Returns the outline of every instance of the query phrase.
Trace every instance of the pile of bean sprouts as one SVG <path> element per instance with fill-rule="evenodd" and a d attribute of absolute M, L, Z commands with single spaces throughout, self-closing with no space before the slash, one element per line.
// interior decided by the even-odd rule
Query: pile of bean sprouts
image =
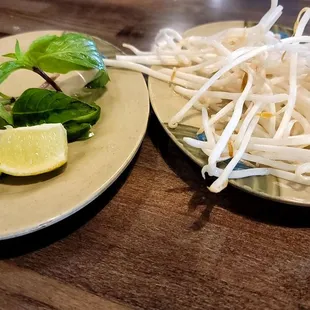
<path fill-rule="evenodd" d="M 136 54 L 132 56 L 118 55 L 115 60 L 105 59 L 105 65 L 138 71 L 168 83 L 173 87 L 175 92 L 189 99 L 189 100 L 168 123 L 171 128 L 175 128 L 183 119 L 191 108 L 201 111 L 202 122 L 200 133 L 204 132 L 207 141 L 190 138 L 183 139 L 190 146 L 201 149 L 208 157 L 208 161 L 202 170 L 203 178 L 206 173 L 217 178 L 209 189 L 213 192 L 219 192 L 227 186 L 228 180 L 253 176 L 270 175 L 310 186 L 310 149 L 307 148 L 310 144 L 310 36 L 302 35 L 310 17 L 310 9 L 306 8 L 301 11 L 294 26 L 294 33 L 292 37 L 282 39 L 270 30 L 282 14 L 283 7 L 278 4 L 278 0 L 272 0 L 270 9 L 255 26 L 248 28 L 232 28 L 208 37 L 199 36 L 183 37 L 173 29 L 162 29 L 155 38 L 154 48 L 148 52 L 141 51 L 131 45 L 126 44 L 122 45 Z M 242 170 L 234 170 L 239 161 L 245 162 L 249 168 Z M 217 168 L 218 162 L 230 160 L 224 169 Z M 151 65 L 160 65 L 161 69 L 155 70 L 150 68 Z"/>

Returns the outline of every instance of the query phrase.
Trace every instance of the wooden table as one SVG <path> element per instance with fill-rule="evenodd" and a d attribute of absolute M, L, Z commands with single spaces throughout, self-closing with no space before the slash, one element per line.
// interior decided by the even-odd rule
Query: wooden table
<path fill-rule="evenodd" d="M 115 184 L 94 202 L 76 215 L 54 226 L 26 237 L 0 243 L 0 309 L 179 309 L 310 309 L 310 210 L 278 204 L 253 197 L 230 187 L 218 196 L 209 193 L 200 175 L 200 169 L 183 155 L 179 149 L 171 143 L 155 118 L 151 115 L 148 133 L 135 160 Z M 182 31 L 195 25 L 221 20 L 240 19 L 258 20 L 269 6 L 268 0 L 109 0 L 1 0 L 0 5 L 0 31 L 2 36 L 33 30 L 64 28 L 100 36 L 120 47 L 124 40 L 143 49 L 149 48 L 156 33 L 160 28 L 168 26 Z M 281 23 L 291 26 L 300 8 L 310 3 L 306 0 L 282 0 L 285 10 Z"/>

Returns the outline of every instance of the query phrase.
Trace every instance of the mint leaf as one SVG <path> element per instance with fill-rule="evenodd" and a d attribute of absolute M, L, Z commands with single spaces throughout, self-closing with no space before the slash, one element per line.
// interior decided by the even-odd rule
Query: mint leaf
<path fill-rule="evenodd" d="M 60 73 L 64 74 L 74 70 L 104 69 L 104 67 L 101 55 L 100 55 L 94 42 L 92 39 L 84 35 L 76 33 L 65 33 L 59 37 L 55 36 L 46 36 L 36 40 L 25 54 L 25 56 L 32 65 L 40 68 L 40 69 L 50 73 Z"/>
<path fill-rule="evenodd" d="M 15 126 L 28 126 L 46 123 L 62 123 L 65 127 L 68 126 L 67 134 L 70 141 L 78 139 L 81 136 L 85 134 L 86 128 L 90 129 L 92 125 L 96 123 L 100 116 L 100 107 L 95 104 L 89 104 L 68 96 L 62 93 L 48 90 L 31 88 L 27 90 L 18 98 L 13 107 L 12 111 L 14 123 Z"/>
<path fill-rule="evenodd" d="M 24 66 L 16 61 L 11 61 L 7 62 L 0 64 L 0 83 L 2 83 L 9 75 L 15 71 L 24 67 Z"/>
<path fill-rule="evenodd" d="M 87 84 L 85 87 L 92 89 L 101 88 L 105 87 L 105 86 L 110 80 L 109 76 L 106 70 L 104 69 L 103 69 L 99 71 L 98 72 L 95 77 L 94 80 Z"/>

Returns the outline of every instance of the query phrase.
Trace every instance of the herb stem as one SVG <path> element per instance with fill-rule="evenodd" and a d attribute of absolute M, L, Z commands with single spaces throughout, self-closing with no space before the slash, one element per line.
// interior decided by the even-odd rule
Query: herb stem
<path fill-rule="evenodd" d="M 37 67 L 33 66 L 35 67 L 32 67 L 32 70 L 36 73 L 40 75 L 45 81 L 53 87 L 56 91 L 61 92 L 62 92 L 62 91 L 55 81 L 49 77 L 46 73 Z"/>

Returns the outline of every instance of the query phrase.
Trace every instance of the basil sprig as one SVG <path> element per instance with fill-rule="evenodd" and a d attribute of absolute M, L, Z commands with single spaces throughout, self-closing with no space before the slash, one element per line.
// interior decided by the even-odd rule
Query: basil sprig
<path fill-rule="evenodd" d="M 22 52 L 18 41 L 16 40 L 15 53 L 10 53 L 2 56 L 12 58 L 13 60 L 0 64 L 0 84 L 13 72 L 20 69 L 28 69 L 40 74 L 42 77 L 47 78 L 41 72 L 65 74 L 76 70 L 81 71 L 95 69 L 99 70 L 94 82 L 91 86 L 93 88 L 103 88 L 109 80 L 101 55 L 97 49 L 95 42 L 89 37 L 85 35 L 77 33 L 65 33 L 60 36 L 52 35 L 46 35 L 36 39 L 25 53 Z M 50 83 L 52 81 L 46 80 Z"/>
<path fill-rule="evenodd" d="M 12 109 L 12 114 L 14 126 L 20 127 L 23 126 L 31 126 L 46 123 L 62 123 L 67 130 L 68 140 L 72 141 L 76 140 L 85 135 L 98 120 L 99 119 L 101 110 L 99 106 L 95 104 L 90 104 L 68 96 L 63 93 L 44 89 L 31 88 L 25 91 L 16 101 Z"/>
<path fill-rule="evenodd" d="M 18 41 L 16 41 L 15 52 L 4 55 L 12 60 L 0 64 L 0 84 L 11 74 L 15 71 L 21 69 L 31 70 L 45 79 L 57 92 L 44 89 L 40 89 L 32 88 L 27 90 L 18 98 L 12 98 L 0 93 L 0 128 L 8 124 L 16 127 L 25 126 L 30 126 L 45 123 L 62 123 L 67 130 L 68 140 L 72 141 L 92 136 L 90 132 L 91 128 L 98 120 L 100 116 L 100 107 L 93 103 L 87 103 L 77 99 L 68 96 L 62 93 L 60 87 L 46 73 L 52 73 L 65 74 L 72 71 L 80 71 L 97 69 L 97 73 L 92 81 L 85 86 L 88 88 L 104 88 L 109 81 L 109 77 L 104 65 L 101 54 L 98 51 L 95 42 L 89 37 L 85 35 L 77 33 L 65 33 L 60 36 L 52 35 L 45 35 L 33 41 L 28 50 L 23 52 Z"/>

